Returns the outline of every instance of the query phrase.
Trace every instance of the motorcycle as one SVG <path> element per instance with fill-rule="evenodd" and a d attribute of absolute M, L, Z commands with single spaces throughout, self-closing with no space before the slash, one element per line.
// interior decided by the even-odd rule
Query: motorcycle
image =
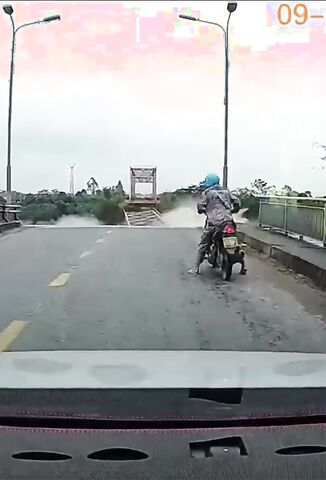
<path fill-rule="evenodd" d="M 213 268 L 219 267 L 221 271 L 223 280 L 228 281 L 232 275 L 233 265 L 240 263 L 241 267 L 240 274 L 245 276 L 247 272 L 244 259 L 245 253 L 238 241 L 236 234 L 236 224 L 233 222 L 226 222 L 218 229 L 214 231 L 211 245 L 210 246 L 206 255 L 207 261 L 211 264 Z"/>

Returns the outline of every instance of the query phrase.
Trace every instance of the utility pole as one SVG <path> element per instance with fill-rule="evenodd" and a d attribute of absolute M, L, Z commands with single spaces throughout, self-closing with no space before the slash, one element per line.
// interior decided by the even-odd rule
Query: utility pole
<path fill-rule="evenodd" d="M 74 168 L 76 164 L 75 162 L 74 164 L 70 165 L 70 195 L 74 195 Z"/>
<path fill-rule="evenodd" d="M 225 76 L 224 97 L 225 114 L 224 117 L 224 151 L 223 174 L 223 186 L 226 187 L 228 186 L 228 126 L 229 104 L 229 36 L 229 25 L 231 14 L 236 10 L 237 6 L 237 2 L 228 2 L 227 9 L 229 13 L 227 20 L 226 28 L 222 25 L 218 23 L 204 20 L 192 16 L 186 15 L 179 15 L 180 18 L 187 20 L 199 22 L 207 24 L 213 25 L 219 28 L 223 31 L 224 43 L 225 69 L 224 78 Z"/>
<path fill-rule="evenodd" d="M 45 16 L 42 20 L 38 20 L 26 23 L 16 27 L 13 16 L 14 11 L 12 6 L 8 4 L 3 6 L 4 12 L 9 15 L 11 23 L 12 29 L 11 54 L 10 61 L 9 91 L 8 116 L 7 139 L 7 165 L 6 178 L 7 202 L 11 204 L 12 190 L 11 163 L 11 152 L 12 136 L 11 132 L 12 128 L 12 108 L 13 86 L 14 64 L 14 60 L 16 44 L 16 35 L 18 31 L 22 28 L 33 25 L 37 24 L 48 23 L 53 21 L 60 20 L 60 15 L 54 15 L 46 17 Z"/>

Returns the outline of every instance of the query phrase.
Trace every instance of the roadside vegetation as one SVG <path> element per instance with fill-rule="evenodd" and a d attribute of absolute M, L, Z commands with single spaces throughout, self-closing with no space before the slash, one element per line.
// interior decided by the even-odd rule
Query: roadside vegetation
<path fill-rule="evenodd" d="M 15 202 L 20 203 L 22 208 L 20 217 L 24 222 L 33 224 L 42 223 L 55 223 L 61 216 L 74 215 L 84 217 L 90 216 L 94 217 L 103 224 L 118 224 L 124 221 L 123 207 L 125 200 L 125 194 L 120 181 L 116 186 L 108 188 L 97 189 L 95 193 L 90 195 L 84 190 L 79 191 L 73 196 L 62 191 L 54 190 L 42 190 L 35 194 L 30 193 L 26 194 L 15 193 Z"/>
<path fill-rule="evenodd" d="M 118 185 L 97 190 L 90 194 L 84 189 L 72 195 L 56 190 L 42 190 L 35 194 L 29 193 L 25 195 L 14 191 L 13 202 L 21 204 L 22 208 L 20 217 L 24 222 L 33 224 L 42 223 L 55 223 L 61 217 L 71 215 L 86 217 L 94 217 L 101 223 L 114 225 L 124 223 L 124 210 L 142 210 L 139 206 L 130 206 L 127 202 L 128 197 L 125 193 L 121 182 L 119 180 Z M 309 200 L 312 196 L 311 191 L 299 192 L 286 185 L 280 190 L 261 179 L 255 179 L 249 187 L 240 187 L 232 191 L 241 201 L 242 208 L 248 209 L 245 215 L 250 219 L 257 218 L 259 210 L 259 197 L 264 196 L 285 196 L 302 197 L 302 204 L 309 206 Z M 191 198 L 199 196 L 196 184 L 185 188 L 181 188 L 171 192 L 165 192 L 159 195 L 160 201 L 158 207 L 161 213 L 168 212 L 181 205 Z M 5 203 L 5 199 L 0 196 L 0 204 Z"/>
<path fill-rule="evenodd" d="M 259 209 L 259 198 L 262 196 L 276 196 L 303 197 L 302 204 L 309 205 L 309 200 L 312 196 L 310 191 L 299 192 L 286 185 L 282 188 L 278 189 L 274 186 L 261 179 L 256 179 L 251 183 L 250 187 L 240 187 L 233 190 L 233 193 L 241 200 L 241 207 L 248 209 L 245 215 L 250 219 L 254 219 L 258 217 Z M 173 209 L 182 204 L 190 196 L 200 196 L 196 191 L 196 186 L 194 185 L 181 189 L 179 189 L 173 192 L 165 192 L 160 197 L 160 206 L 159 208 L 162 213 Z"/>

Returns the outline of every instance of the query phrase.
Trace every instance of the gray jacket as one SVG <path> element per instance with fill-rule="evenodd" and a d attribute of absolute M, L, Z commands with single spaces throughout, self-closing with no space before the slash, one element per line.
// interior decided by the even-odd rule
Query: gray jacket
<path fill-rule="evenodd" d="M 207 189 L 202 193 L 201 200 L 198 202 L 197 207 L 198 213 L 206 213 L 208 224 L 214 226 L 218 226 L 228 221 L 232 221 L 232 209 L 234 205 L 240 207 L 240 200 L 227 189 L 221 186 L 214 186 Z"/>

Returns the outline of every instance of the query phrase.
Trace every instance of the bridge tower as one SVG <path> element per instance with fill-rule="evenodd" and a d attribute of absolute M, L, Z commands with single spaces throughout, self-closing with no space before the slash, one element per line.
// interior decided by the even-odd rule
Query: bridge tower
<path fill-rule="evenodd" d="M 151 205 L 155 206 L 158 202 L 157 195 L 157 167 L 130 167 L 130 203 L 150 206 Z M 136 196 L 136 187 L 137 183 L 146 184 L 152 184 L 152 191 L 150 195 L 142 196 Z"/>

